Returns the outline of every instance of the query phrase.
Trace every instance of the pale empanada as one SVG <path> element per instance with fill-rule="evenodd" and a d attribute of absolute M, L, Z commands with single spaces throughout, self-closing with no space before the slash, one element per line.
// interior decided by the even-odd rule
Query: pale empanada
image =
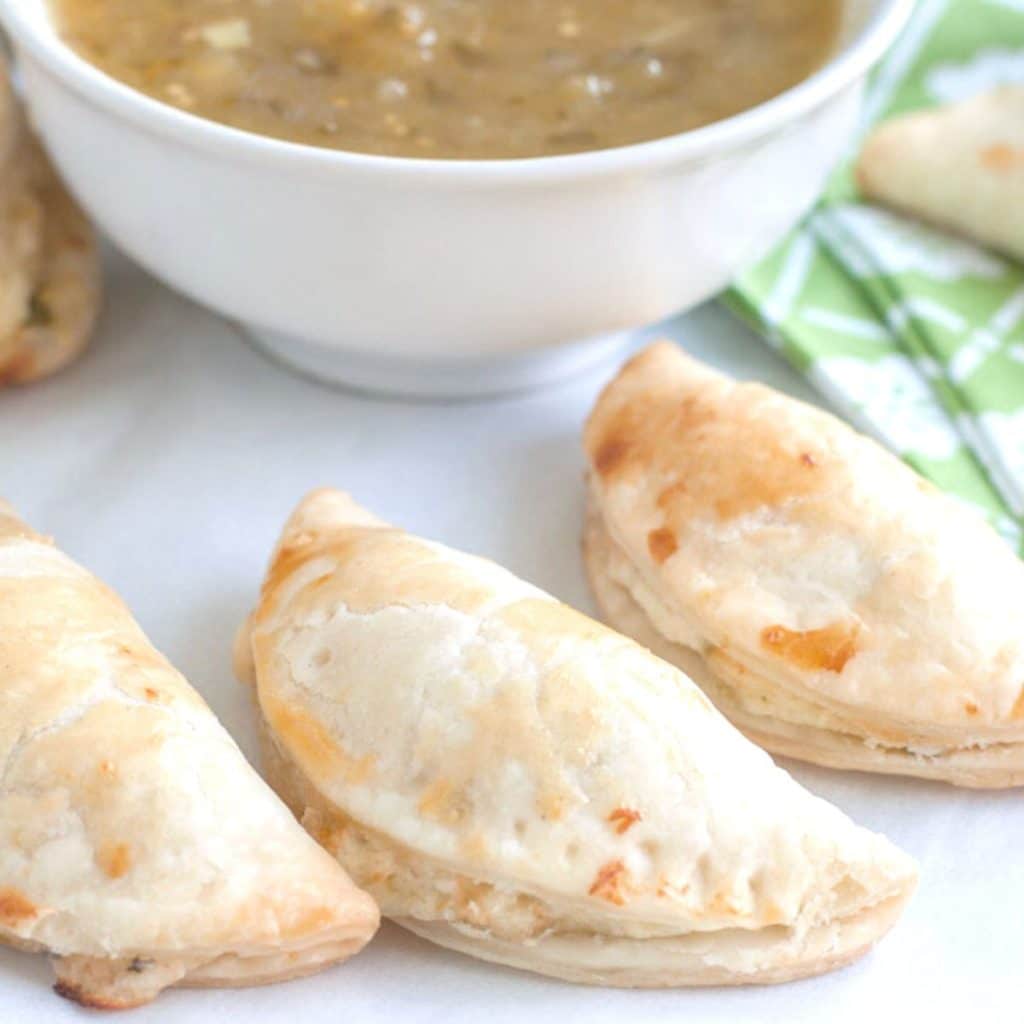
<path fill-rule="evenodd" d="M 202 700 L 151 645 L 115 594 L 0 507 L 0 942 L 53 955 L 58 992 L 91 1007 L 114 1008 L 140 1005 L 171 985 L 250 985 L 311 973 L 354 953 L 370 939 L 379 920 L 374 904 L 306 834 L 253 770 Z"/>
<path fill-rule="evenodd" d="M 1024 783 L 1024 642 L 1019 619 L 1024 600 L 1024 566 L 980 516 L 940 492 L 891 454 L 831 416 L 759 385 L 735 383 L 661 342 L 635 357 L 601 395 L 585 431 L 585 447 L 591 466 L 585 556 L 596 594 L 609 622 L 688 671 L 732 722 L 767 749 L 829 766 L 923 776 L 970 786 L 1008 786 Z"/>
<path fill-rule="evenodd" d="M 907 856 L 804 790 L 729 725 L 680 671 L 492 564 L 388 528 L 337 491 L 308 497 L 290 520 L 273 561 L 259 606 L 239 638 L 240 673 L 254 679 L 267 739 L 269 777 L 310 830 L 401 925 L 442 945 L 489 960 L 576 981 L 629 987 L 777 982 L 830 969 L 858 957 L 893 924 L 914 885 L 915 869 Z"/>
<path fill-rule="evenodd" d="M 956 104 L 909 114 L 882 123 L 869 137 L 856 166 L 857 181 L 864 196 L 1024 260 L 1024 85 L 1010 85 Z"/>

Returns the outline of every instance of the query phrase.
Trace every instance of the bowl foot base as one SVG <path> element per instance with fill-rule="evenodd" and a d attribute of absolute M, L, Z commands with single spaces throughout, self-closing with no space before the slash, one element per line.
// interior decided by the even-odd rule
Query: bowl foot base
<path fill-rule="evenodd" d="M 460 359 L 423 359 L 379 356 L 304 342 L 283 334 L 242 325 L 244 334 L 256 348 L 287 368 L 326 384 L 350 390 L 384 396 L 396 396 L 426 399 L 469 399 L 526 392 L 567 379 L 594 366 L 625 346 L 631 337 L 628 331 L 510 356 Z"/>

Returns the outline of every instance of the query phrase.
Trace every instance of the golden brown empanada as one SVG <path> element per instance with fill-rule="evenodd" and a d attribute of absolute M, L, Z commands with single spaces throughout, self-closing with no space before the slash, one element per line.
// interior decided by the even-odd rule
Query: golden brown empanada
<path fill-rule="evenodd" d="M 632 359 L 600 397 L 584 433 L 591 475 L 585 555 L 594 590 L 609 622 L 691 673 L 721 710 L 752 739 L 774 752 L 836 767 L 915 775 L 981 788 L 1024 784 L 1024 644 L 1018 620 L 1024 597 L 1024 566 L 980 516 L 942 493 L 878 445 L 827 414 L 756 384 L 737 383 L 688 358 L 669 343 L 659 343 Z"/>
<path fill-rule="evenodd" d="M 401 925 L 444 946 L 490 960 L 579 982 L 628 987 L 776 982 L 825 971 L 858 957 L 893 924 L 915 883 L 910 858 L 801 788 L 728 724 L 689 680 L 671 666 L 493 564 L 389 528 L 338 492 L 322 491 L 305 500 L 287 525 L 267 577 L 261 602 L 238 641 L 239 672 L 254 680 L 266 733 L 269 777 L 308 828 Z"/>
<path fill-rule="evenodd" d="M 379 921 L 375 905 L 295 823 L 292 816 L 256 774 L 199 696 L 151 645 L 118 597 L 0 505 L 0 942 L 52 954 L 59 993 L 93 1008 L 120 1008 L 144 1004 L 169 985 L 248 985 L 308 974 L 350 956 L 370 940 Z"/>
<path fill-rule="evenodd" d="M 869 137 L 856 166 L 857 181 L 864 196 L 939 226 L 946 228 L 1024 261 L 1024 84 L 1006 86 L 949 106 L 919 111 L 883 122 Z"/>

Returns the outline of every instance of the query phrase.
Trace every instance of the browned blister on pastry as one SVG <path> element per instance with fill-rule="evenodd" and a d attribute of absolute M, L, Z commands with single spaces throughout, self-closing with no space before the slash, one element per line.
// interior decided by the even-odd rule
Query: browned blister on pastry
<path fill-rule="evenodd" d="M 376 906 L 306 834 L 254 771 L 199 696 L 149 642 L 117 596 L 0 505 L 0 942 L 52 955 L 59 993 L 92 1008 L 124 1008 L 147 1002 L 169 985 L 251 985 L 310 973 L 353 954 L 370 939 L 378 923 Z"/>
<path fill-rule="evenodd" d="M 1024 600 L 1024 565 L 979 515 L 935 489 L 887 451 L 831 416 L 757 384 L 736 383 L 660 342 L 634 358 L 601 395 L 584 433 L 590 480 L 585 556 L 594 591 L 608 621 L 689 672 L 733 722 L 769 750 L 826 765 L 943 779 L 969 787 L 1024 784 L 1024 645 L 1018 619 Z"/>
<path fill-rule="evenodd" d="M 685 675 L 635 644 L 492 564 L 390 528 L 337 491 L 322 491 L 304 500 L 284 530 L 258 604 L 236 645 L 240 673 L 253 682 L 264 725 L 268 776 L 310 831 L 399 924 L 442 945 L 492 961 L 580 982 L 628 987 L 776 982 L 829 970 L 860 955 L 893 924 L 914 886 L 915 868 L 907 856 L 805 791 L 732 728 Z"/>

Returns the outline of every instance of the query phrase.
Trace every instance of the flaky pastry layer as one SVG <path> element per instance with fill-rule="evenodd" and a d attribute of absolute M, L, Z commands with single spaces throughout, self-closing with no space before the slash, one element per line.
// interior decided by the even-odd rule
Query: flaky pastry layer
<path fill-rule="evenodd" d="M 1002 740 L 998 732 L 976 734 L 965 747 L 956 745 L 957 734 L 951 730 L 926 730 L 898 719 L 883 719 L 861 724 L 851 709 L 813 699 L 811 693 L 797 693 L 701 641 L 697 634 L 691 646 L 667 637 L 657 623 L 678 622 L 680 616 L 648 588 L 609 534 L 592 495 L 589 500 L 584 548 L 585 562 L 595 597 L 606 621 L 681 668 L 695 680 L 720 710 L 750 738 L 773 753 L 836 768 L 860 770 L 944 780 L 970 788 L 999 788 L 1024 784 L 1024 742 Z"/>
<path fill-rule="evenodd" d="M 811 976 L 846 965 L 861 956 L 893 926 L 910 894 L 904 885 L 872 902 L 863 902 L 864 892 L 851 882 L 849 892 L 836 895 L 842 911 L 830 920 L 800 925 L 689 931 L 595 912 L 592 907 L 546 894 L 531 893 L 465 874 L 417 854 L 351 818 L 314 790 L 262 722 L 261 734 L 266 777 L 315 839 L 339 860 L 356 883 L 375 898 L 383 914 L 410 931 L 444 947 L 510 967 L 532 971 L 576 983 L 632 988 L 758 984 L 773 984 Z"/>

